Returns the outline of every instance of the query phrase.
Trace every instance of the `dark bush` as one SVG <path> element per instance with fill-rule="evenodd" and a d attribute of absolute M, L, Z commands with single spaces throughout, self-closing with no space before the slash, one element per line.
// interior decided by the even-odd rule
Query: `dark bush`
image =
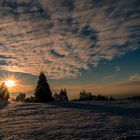
<path fill-rule="evenodd" d="M 115 101 L 116 100 L 112 97 L 108 97 L 110 98 L 107 100 L 111 101 Z"/>
<path fill-rule="evenodd" d="M 62 89 L 59 94 L 55 93 L 54 96 L 55 100 L 58 101 L 69 101 L 67 94 L 67 92 L 65 88 L 64 90 Z"/>
<path fill-rule="evenodd" d="M 79 102 L 80 101 L 92 100 L 96 99 L 94 98 L 96 97 L 89 92 L 87 92 L 84 90 L 80 92 Z"/>
<path fill-rule="evenodd" d="M 25 93 L 20 93 L 19 96 L 18 94 L 15 100 L 15 101 L 20 102 L 24 102 L 26 95 Z"/>

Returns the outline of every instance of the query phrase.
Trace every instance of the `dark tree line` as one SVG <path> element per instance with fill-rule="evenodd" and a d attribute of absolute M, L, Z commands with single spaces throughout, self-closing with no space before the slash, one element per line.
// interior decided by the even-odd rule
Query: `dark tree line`
<path fill-rule="evenodd" d="M 112 97 L 105 96 L 101 95 L 96 95 L 98 96 L 91 94 L 93 93 L 87 92 L 84 90 L 80 92 L 78 101 L 86 101 L 90 100 L 101 101 L 112 101 L 116 100 Z"/>
<path fill-rule="evenodd" d="M 62 90 L 58 93 L 55 93 L 53 97 L 52 94 L 49 84 L 45 75 L 43 72 L 41 72 L 38 78 L 38 81 L 35 90 L 34 95 L 33 97 L 25 98 L 26 96 L 26 94 L 22 93 L 18 95 L 14 101 L 29 102 L 45 102 L 62 101 L 69 101 L 67 94 L 67 93 L 66 89 L 60 89 Z M 112 97 L 110 97 L 99 95 L 96 96 L 89 92 L 86 92 L 84 89 L 82 92 L 81 90 L 78 101 L 86 101 L 90 100 L 103 101 L 113 101 L 116 100 Z M 0 101 L 8 101 L 9 97 L 9 92 L 4 82 L 0 86 Z"/>
<path fill-rule="evenodd" d="M 59 93 L 55 93 L 53 97 L 52 94 L 49 84 L 45 75 L 43 72 L 41 72 L 38 78 L 38 80 L 37 85 L 35 89 L 34 96 L 25 98 L 26 96 L 24 93 L 20 93 L 16 98 L 14 101 L 23 102 L 23 101 L 26 102 L 46 102 L 61 101 L 66 101 L 70 100 L 68 98 L 66 89 L 61 89 L 61 91 Z"/>

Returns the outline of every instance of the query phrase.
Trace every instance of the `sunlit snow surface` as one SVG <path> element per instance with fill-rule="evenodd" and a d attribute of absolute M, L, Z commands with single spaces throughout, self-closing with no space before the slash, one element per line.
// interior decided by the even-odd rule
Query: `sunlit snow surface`
<path fill-rule="evenodd" d="M 65 140 L 107 140 L 119 140 L 123 139 L 134 140 L 140 140 L 140 102 L 130 102 L 123 101 L 119 102 L 99 102 L 79 103 L 75 102 L 67 103 L 48 103 L 44 104 L 26 103 L 10 103 L 7 105 L 3 103 L 0 104 L 0 139 L 5 140 Z"/>

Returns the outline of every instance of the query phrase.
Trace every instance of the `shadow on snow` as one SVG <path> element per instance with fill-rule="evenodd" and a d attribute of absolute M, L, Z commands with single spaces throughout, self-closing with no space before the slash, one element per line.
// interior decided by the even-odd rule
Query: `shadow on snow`
<path fill-rule="evenodd" d="M 0 110 L 4 109 L 9 103 L 7 102 L 0 102 Z"/>
<path fill-rule="evenodd" d="M 124 116 L 139 117 L 140 115 L 140 113 L 139 108 L 128 108 L 126 105 L 125 107 L 117 106 L 102 105 L 92 104 L 87 103 L 71 102 L 73 103 L 69 102 L 52 102 L 54 103 L 50 103 L 48 104 L 53 105 L 59 107 L 74 109 L 88 110 L 93 112 L 94 114 L 94 112 L 101 113 L 109 113 L 111 115 L 119 115 Z"/>

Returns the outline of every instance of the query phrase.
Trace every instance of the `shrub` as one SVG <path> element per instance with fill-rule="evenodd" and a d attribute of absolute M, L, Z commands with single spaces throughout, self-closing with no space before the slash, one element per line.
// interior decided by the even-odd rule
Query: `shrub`
<path fill-rule="evenodd" d="M 15 101 L 20 102 L 24 102 L 26 95 L 27 94 L 21 93 L 19 95 L 18 94 L 15 100 Z"/>
<path fill-rule="evenodd" d="M 59 94 L 55 93 L 54 96 L 55 100 L 58 101 L 69 101 L 67 94 L 67 92 L 65 88 L 64 90 L 62 89 Z"/>

